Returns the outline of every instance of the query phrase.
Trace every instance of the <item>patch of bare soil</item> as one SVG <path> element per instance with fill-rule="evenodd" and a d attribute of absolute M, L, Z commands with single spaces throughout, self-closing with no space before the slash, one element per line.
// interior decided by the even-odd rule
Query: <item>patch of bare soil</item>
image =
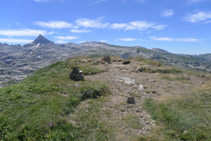
<path fill-rule="evenodd" d="M 105 72 L 94 75 L 86 76 L 85 79 L 88 80 L 98 81 L 102 81 L 108 85 L 111 91 L 111 95 L 106 98 L 106 102 L 102 102 L 102 106 L 101 107 L 102 111 L 110 111 L 111 116 L 103 116 L 100 120 L 104 121 L 108 124 L 112 125 L 115 129 L 113 135 L 114 133 L 114 140 L 125 141 L 131 140 L 138 136 L 144 135 L 148 134 L 151 128 L 155 125 L 155 121 L 151 117 L 142 107 L 144 99 L 149 97 L 151 98 L 156 97 L 159 101 L 159 95 L 160 93 L 164 94 L 163 98 L 165 99 L 165 96 L 168 96 L 168 89 L 172 95 L 175 93 L 175 97 L 181 91 L 185 91 L 190 92 L 190 85 L 196 85 L 190 80 L 186 83 L 178 81 L 171 81 L 172 85 L 169 85 L 169 80 L 162 79 L 160 74 L 156 73 L 150 73 L 137 72 L 137 66 L 140 65 L 138 61 L 132 60 L 131 64 L 123 65 L 121 61 L 114 62 L 111 64 L 104 64 L 96 65 L 97 68 L 103 69 L 107 70 Z M 85 106 L 89 106 L 89 100 L 88 100 L 81 103 L 81 104 L 75 112 L 70 117 L 71 120 L 75 118 L 78 112 Z M 135 97 L 135 104 L 128 104 L 127 101 L 128 97 L 132 97 L 130 96 Z M 195 79 L 194 77 L 190 79 Z"/>
<path fill-rule="evenodd" d="M 102 103 L 102 110 L 109 110 L 112 114 L 112 116 L 104 116 L 102 120 L 104 121 L 108 121 L 108 123 L 115 126 L 115 140 L 119 140 L 124 141 L 129 140 L 133 137 L 148 133 L 150 129 L 154 124 L 154 122 L 151 118 L 150 115 L 143 110 L 142 105 L 143 99 L 147 96 L 144 89 L 143 82 L 146 79 L 151 79 L 144 76 L 137 76 L 137 72 L 132 72 L 132 68 L 133 64 L 124 65 L 120 62 L 115 62 L 115 63 L 103 65 L 99 65 L 98 67 L 102 68 L 107 70 L 105 72 L 94 75 L 87 76 L 85 79 L 96 81 L 102 81 L 108 84 L 111 91 L 111 95 L 107 97 L 107 102 Z M 127 104 L 127 98 L 132 96 L 136 97 L 135 98 L 135 104 Z M 88 106 L 88 101 L 83 101 L 75 112 L 76 115 L 80 108 L 84 108 L 84 106 Z M 74 114 L 69 117 L 72 118 L 74 117 Z M 135 125 L 139 123 L 141 125 Z"/>

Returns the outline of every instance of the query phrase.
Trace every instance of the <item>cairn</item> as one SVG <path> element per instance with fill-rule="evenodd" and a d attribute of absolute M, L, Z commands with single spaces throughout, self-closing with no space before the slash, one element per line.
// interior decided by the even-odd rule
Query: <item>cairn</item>
<path fill-rule="evenodd" d="M 82 71 L 81 70 L 80 71 L 78 67 L 74 67 L 70 73 L 69 76 L 71 80 L 78 81 L 84 81 L 84 76 Z"/>

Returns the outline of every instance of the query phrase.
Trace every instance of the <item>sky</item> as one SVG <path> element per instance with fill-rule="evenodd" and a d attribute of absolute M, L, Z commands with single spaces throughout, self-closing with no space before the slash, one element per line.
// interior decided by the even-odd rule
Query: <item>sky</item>
<path fill-rule="evenodd" d="M 211 53 L 211 0 L 0 0 L 0 43 L 17 44 L 25 44 L 31 42 L 40 34 L 44 35 L 48 39 L 60 44 L 72 42 L 78 44 L 87 41 L 94 41 L 105 42 L 111 44 L 127 46 L 142 46 L 148 48 L 160 48 L 174 53 L 191 54 L 198 54 Z"/>

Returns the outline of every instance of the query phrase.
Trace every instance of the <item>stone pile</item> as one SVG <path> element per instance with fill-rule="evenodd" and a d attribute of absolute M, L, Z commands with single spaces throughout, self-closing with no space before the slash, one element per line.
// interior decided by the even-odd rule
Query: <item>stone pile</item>
<path fill-rule="evenodd" d="M 84 81 L 84 76 L 82 71 L 81 70 L 80 71 L 78 67 L 74 67 L 70 73 L 69 76 L 71 80 L 78 81 Z"/>

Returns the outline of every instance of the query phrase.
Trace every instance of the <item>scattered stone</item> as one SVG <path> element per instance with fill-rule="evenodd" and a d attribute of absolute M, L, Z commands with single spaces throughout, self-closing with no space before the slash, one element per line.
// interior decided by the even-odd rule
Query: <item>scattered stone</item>
<path fill-rule="evenodd" d="M 74 67 L 69 75 L 70 79 L 76 81 L 84 81 L 84 77 L 82 72 L 81 69 L 80 71 L 78 67 Z"/>
<path fill-rule="evenodd" d="M 136 112 L 142 112 L 138 109 L 136 109 Z"/>
<path fill-rule="evenodd" d="M 123 63 L 124 65 L 132 63 L 128 60 L 125 60 Z"/>
<path fill-rule="evenodd" d="M 125 112 L 125 110 L 123 109 L 121 109 L 121 112 Z"/>
<path fill-rule="evenodd" d="M 135 80 L 128 77 L 119 77 L 115 80 L 122 82 L 124 82 L 124 83 L 129 85 L 134 84 L 135 84 Z"/>
<path fill-rule="evenodd" d="M 110 64 L 111 62 L 110 56 L 104 56 L 102 60 Z"/>
<path fill-rule="evenodd" d="M 154 90 L 150 91 L 154 94 L 157 92 Z"/>
<path fill-rule="evenodd" d="M 127 99 L 127 103 L 130 104 L 135 104 L 135 98 L 134 97 L 130 97 Z"/>
<path fill-rule="evenodd" d="M 149 120 L 148 122 L 147 120 L 146 124 L 150 124 Z"/>
<path fill-rule="evenodd" d="M 144 86 L 140 84 L 138 88 L 141 92 L 142 91 L 144 90 Z"/>

